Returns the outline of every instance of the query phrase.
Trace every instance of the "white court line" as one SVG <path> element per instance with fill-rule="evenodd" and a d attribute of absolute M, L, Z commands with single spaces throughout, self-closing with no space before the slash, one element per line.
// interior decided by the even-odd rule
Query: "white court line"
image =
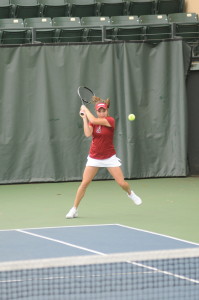
<path fill-rule="evenodd" d="M 155 235 L 164 237 L 169 238 L 174 240 L 183 242 L 198 246 L 199 246 L 199 243 L 193 242 L 186 240 L 181 239 L 167 235 L 154 232 L 137 228 L 131 227 L 126 225 L 118 224 L 95 224 L 93 225 L 82 225 L 68 226 L 64 226 L 46 227 L 26 228 L 22 229 L 10 229 L 0 230 L 0 232 L 7 231 L 25 230 L 32 230 L 47 229 L 72 228 L 92 227 L 113 226 L 117 226 L 127 228 L 133 230 L 139 231 L 152 234 Z"/>
<path fill-rule="evenodd" d="M 180 275 L 170 272 L 162 270 L 157 268 L 151 267 L 147 265 L 142 264 L 134 262 L 128 262 L 130 263 L 137 266 L 153 271 L 158 273 L 162 273 L 162 274 L 174 277 L 180 279 L 195 283 L 199 284 L 199 280 L 194 279 Z"/>
<path fill-rule="evenodd" d="M 178 241 L 188 243 L 190 244 L 199 246 L 199 243 L 192 242 L 185 240 L 174 237 L 167 235 L 153 232 L 145 230 L 132 227 L 124 225 L 119 224 L 115 224 L 115 225 L 129 229 L 143 232 L 159 236 L 168 238 Z"/>
<path fill-rule="evenodd" d="M 106 256 L 109 255 L 95 250 L 83 247 L 73 244 L 65 242 L 55 239 L 33 233 L 31 233 L 25 230 L 18 229 L 14 231 L 20 232 L 24 234 L 26 234 L 54 242 L 65 245 L 92 253 L 97 254 L 102 256 Z M 178 278 L 182 280 L 189 281 L 199 284 L 199 281 L 194 279 L 177 274 L 159 269 L 143 264 L 135 262 L 126 262 L 136 265 L 145 269 L 159 273 L 161 273 L 169 276 Z M 160 234 L 148 231 L 119 224 L 109 224 L 105 225 L 99 224 L 101 225 L 87 225 L 90 226 L 116 226 L 123 227 L 129 229 L 148 233 L 169 238 L 180 241 L 195 245 L 199 245 L 199 244 L 190 242 L 176 238 L 165 235 Z M 68 228 L 68 226 L 64 226 L 62 227 L 53 227 L 55 228 Z M 81 226 L 71 226 L 74 227 L 83 227 Z M 52 228 L 52 227 L 49 227 L 49 229 Z M 84 227 L 87 226 L 86 224 Z M 40 228 L 35 228 L 38 229 Z"/>
<path fill-rule="evenodd" d="M 199 280 L 197 280 L 187 277 L 174 273 L 166 271 L 156 268 L 140 263 L 135 262 L 131 261 L 125 261 L 128 263 L 141 267 L 145 269 L 159 273 L 160 273 L 173 277 L 198 284 L 199 282 Z M 108 256 L 108 254 L 107 254 L 90 249 L 82 247 L 69 243 L 64 242 L 56 239 L 54 239 L 44 236 L 28 232 L 24 230 L 17 229 L 15 231 L 19 232 L 33 236 L 51 241 L 65 245 L 73 247 L 79 249 L 89 252 L 97 254 L 103 256 Z M 130 227 L 121 225 L 119 224 L 114 224 L 122 227 L 126 227 L 132 229 L 135 229 Z M 139 230 L 142 231 L 144 230 Z M 148 232 L 147 230 L 146 232 Z"/>
<path fill-rule="evenodd" d="M 118 224 L 89 224 L 87 225 L 81 225 L 61 226 L 45 227 L 38 227 L 22 228 L 5 229 L 0 229 L 0 232 L 8 231 L 25 230 L 29 230 L 46 229 L 51 229 L 68 228 L 74 228 L 91 227 L 95 227 L 112 226 L 118 226 Z"/>
<path fill-rule="evenodd" d="M 35 237 L 47 240 L 61 244 L 82 250 L 96 254 L 104 256 L 108 255 L 107 254 L 97 251 L 87 248 L 83 247 L 73 244 L 61 241 L 62 240 L 59 240 L 51 238 L 41 235 L 33 233 L 28 232 L 28 231 L 18 229 L 14 231 L 20 232 L 24 234 L 31 235 L 31 236 L 35 236 Z"/>

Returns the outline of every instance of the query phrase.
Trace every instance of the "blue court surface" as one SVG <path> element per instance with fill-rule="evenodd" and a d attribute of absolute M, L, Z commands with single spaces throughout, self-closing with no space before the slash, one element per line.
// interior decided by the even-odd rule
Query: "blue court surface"
<path fill-rule="evenodd" d="M 199 244 L 194 243 L 159 234 L 117 224 L 107 225 L 71 226 L 64 227 L 4 230 L 0 230 L 0 268 L 0 299 L 5 300 L 104 300 L 174 300 L 199 300 L 199 261 L 198 252 Z M 194 255 L 188 257 L 167 257 L 157 258 L 157 252 L 150 261 L 143 257 L 148 251 L 165 250 L 181 249 L 194 248 Z M 121 253 L 122 261 L 103 262 L 99 264 L 99 260 L 109 258 L 111 253 Z M 51 265 L 54 257 L 56 262 L 65 260 L 63 265 Z M 136 252 L 142 251 L 140 259 L 135 259 Z M 52 260 L 43 260 L 38 263 L 37 259 L 52 258 Z M 70 266 L 66 264 L 66 260 L 70 262 L 74 257 L 74 260 Z M 28 263 L 18 261 L 22 260 L 33 260 Z M 10 269 L 3 269 L 4 265 L 8 265 Z M 134 258 L 127 252 L 133 252 Z M 79 263 L 79 256 L 84 263 Z M 97 261 L 92 264 L 92 259 Z M 18 270 L 17 264 L 21 264 Z M 128 253 L 127 257 L 124 252 Z"/>
<path fill-rule="evenodd" d="M 69 226 L 65 227 L 26 229 L 2 230 L 0 232 L 0 262 L 22 260 L 49 258 L 53 258 L 70 256 L 99 255 L 114 253 L 161 250 L 176 249 L 199 247 L 199 244 L 178 239 L 171 237 L 150 232 L 117 224 L 111 224 L 109 225 Z"/>

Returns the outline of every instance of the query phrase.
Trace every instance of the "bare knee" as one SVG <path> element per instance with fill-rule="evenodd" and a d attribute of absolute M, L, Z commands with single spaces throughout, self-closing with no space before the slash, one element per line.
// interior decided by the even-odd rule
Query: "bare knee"
<path fill-rule="evenodd" d="M 128 188 L 128 183 L 126 181 L 122 179 L 123 180 L 118 180 L 117 182 L 119 186 L 125 190 L 126 190 L 127 186 Z"/>
<path fill-rule="evenodd" d="M 91 182 L 91 180 L 86 180 L 82 181 L 82 182 L 80 186 L 82 189 L 86 189 Z"/>

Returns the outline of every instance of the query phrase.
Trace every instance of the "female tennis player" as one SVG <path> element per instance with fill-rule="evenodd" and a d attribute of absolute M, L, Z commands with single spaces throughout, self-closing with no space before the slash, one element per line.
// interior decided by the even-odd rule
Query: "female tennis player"
<path fill-rule="evenodd" d="M 117 158 L 115 149 L 113 143 L 114 130 L 115 126 L 115 121 L 113 117 L 109 116 L 108 110 L 110 103 L 110 99 L 104 100 L 94 96 L 92 100 L 96 103 L 95 106 L 97 117 L 95 117 L 85 105 L 81 105 L 80 115 L 83 120 L 84 133 L 86 137 L 92 136 L 92 142 L 90 148 L 89 154 L 84 172 L 82 181 L 77 191 L 73 206 L 70 210 L 66 216 L 66 218 L 74 218 L 78 216 L 78 212 L 77 209 L 79 205 L 81 200 L 84 196 L 87 188 L 95 176 L 98 171 L 100 167 L 106 167 L 109 172 L 115 180 L 133 201 L 136 205 L 140 205 L 142 202 L 141 198 L 136 195 L 131 189 L 128 183 L 124 179 L 123 173 L 120 167 L 121 165 L 119 158 Z"/>

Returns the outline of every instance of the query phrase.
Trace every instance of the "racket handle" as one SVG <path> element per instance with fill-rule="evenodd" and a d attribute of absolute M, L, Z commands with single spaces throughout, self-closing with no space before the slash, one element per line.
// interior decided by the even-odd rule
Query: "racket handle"
<path fill-rule="evenodd" d="M 80 116 L 84 116 L 84 112 L 82 111 L 80 111 Z"/>

